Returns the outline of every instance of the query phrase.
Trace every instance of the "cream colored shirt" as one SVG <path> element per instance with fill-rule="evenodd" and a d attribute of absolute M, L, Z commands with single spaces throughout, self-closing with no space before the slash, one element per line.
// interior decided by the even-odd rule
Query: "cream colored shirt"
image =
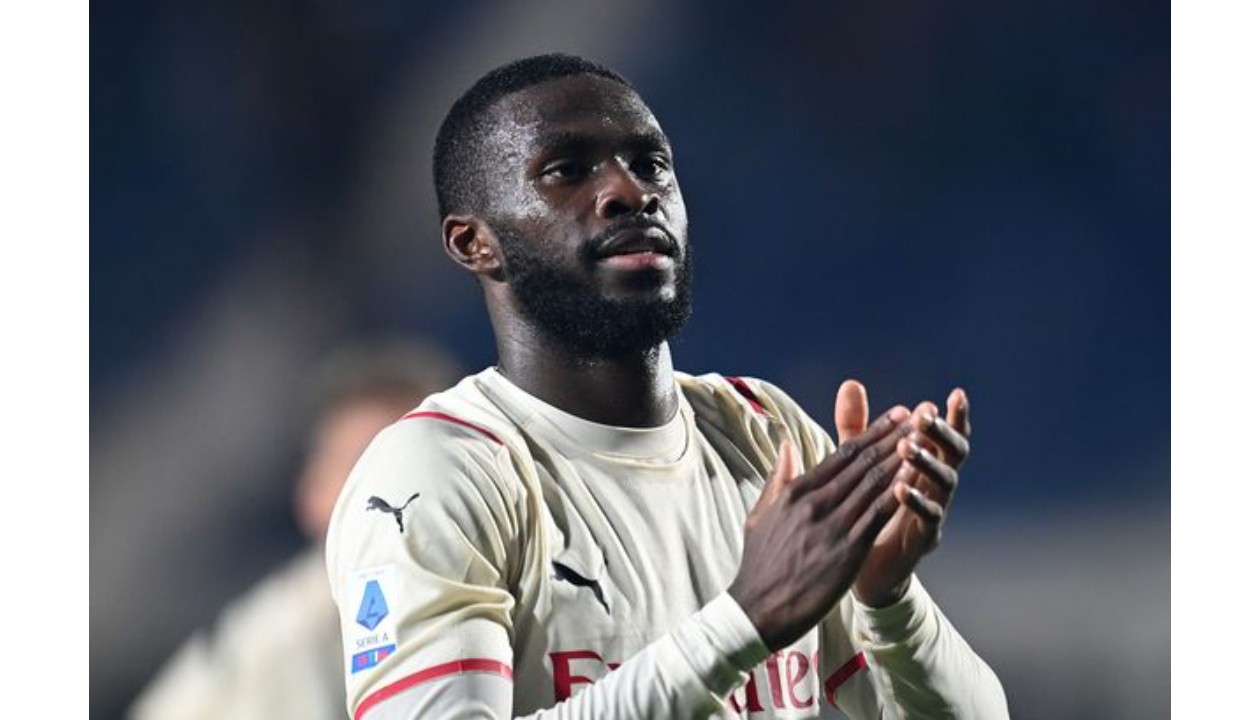
<path fill-rule="evenodd" d="M 274 573 L 224 610 L 212 632 L 199 633 L 181 647 L 134 703 L 128 716 L 133 720 L 331 720 L 345 717 L 344 685 L 339 667 L 340 637 L 336 608 L 328 594 L 328 582 L 322 550 L 313 547 Z"/>
<path fill-rule="evenodd" d="M 756 380 L 676 374 L 680 410 L 666 425 L 648 429 L 614 428 L 582 420 L 531 397 L 490 368 L 429 399 L 375 439 L 352 473 L 334 511 L 327 551 L 330 579 L 341 616 L 348 708 L 354 718 L 559 716 L 564 717 L 841 717 L 1006 717 L 1005 698 L 994 674 L 946 621 L 917 580 L 901 603 L 875 612 L 846 595 L 824 622 L 789 647 L 770 655 L 742 609 L 726 594 L 741 559 L 744 522 L 771 472 L 779 438 L 790 438 L 809 468 L 834 449 L 830 438 L 776 387 Z"/>

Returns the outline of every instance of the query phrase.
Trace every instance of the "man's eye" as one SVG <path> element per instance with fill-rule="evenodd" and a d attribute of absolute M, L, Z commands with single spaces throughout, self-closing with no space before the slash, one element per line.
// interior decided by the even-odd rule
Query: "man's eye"
<path fill-rule="evenodd" d="M 582 172 L 582 166 L 578 163 L 573 161 L 565 160 L 550 163 L 543 168 L 541 175 L 548 178 L 563 180 L 574 179 L 580 176 Z"/>
<path fill-rule="evenodd" d="M 636 161 L 634 168 L 635 173 L 642 177 L 651 178 L 661 178 L 671 172 L 671 167 L 668 159 L 660 156 L 649 156 Z"/>

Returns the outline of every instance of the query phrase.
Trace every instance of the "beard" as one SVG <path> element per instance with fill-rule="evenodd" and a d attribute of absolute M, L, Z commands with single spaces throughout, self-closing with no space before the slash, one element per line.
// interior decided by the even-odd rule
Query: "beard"
<path fill-rule="evenodd" d="M 504 256 L 506 280 L 524 313 L 533 325 L 580 360 L 646 355 L 656 350 L 661 343 L 676 336 L 691 315 L 692 248 L 688 246 L 675 271 L 674 295 L 670 298 L 616 299 L 603 296 L 593 280 L 593 274 L 581 278 L 566 270 L 560 260 L 533 249 L 529 243 L 507 228 L 494 227 Z M 592 238 L 581 247 L 582 263 L 593 267 L 598 238 Z M 645 290 L 660 282 L 660 278 L 651 273 L 641 273 Z"/>

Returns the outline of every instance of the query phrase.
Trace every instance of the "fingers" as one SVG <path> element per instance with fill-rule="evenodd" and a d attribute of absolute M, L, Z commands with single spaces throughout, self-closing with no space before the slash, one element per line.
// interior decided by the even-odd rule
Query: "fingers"
<path fill-rule="evenodd" d="M 800 493 L 810 492 L 816 495 L 814 499 L 820 513 L 829 513 L 840 504 L 869 473 L 877 469 L 884 461 L 894 460 L 893 471 L 900 458 L 895 454 L 898 441 L 913 431 L 913 426 L 905 421 L 893 425 L 881 435 L 871 436 L 872 442 L 860 445 L 855 441 L 847 452 L 845 446 L 819 464 L 810 478 L 811 487 L 799 489 Z M 828 460 L 838 455 L 842 456 L 842 462 L 828 464 Z"/>
<path fill-rule="evenodd" d="M 947 419 L 949 425 L 965 437 L 970 438 L 971 432 L 969 401 L 964 390 L 960 388 L 954 388 L 947 400 Z"/>
<path fill-rule="evenodd" d="M 778 456 L 774 470 L 771 477 L 771 484 L 777 492 L 786 487 L 792 479 L 798 476 L 801 471 L 801 461 L 793 445 L 790 440 L 785 439 L 780 443 Z"/>
<path fill-rule="evenodd" d="M 897 452 L 898 444 L 912 432 L 912 425 L 907 422 L 897 426 L 894 430 L 860 452 L 852 463 L 841 469 L 833 479 L 816 490 L 812 499 L 817 515 L 832 514 L 836 519 L 838 528 L 846 528 L 854 522 L 876 498 L 890 487 L 896 474 L 905 463 Z"/>
<path fill-rule="evenodd" d="M 858 436 L 840 445 L 837 450 L 827 457 L 793 484 L 793 491 L 800 493 L 809 492 L 827 483 L 871 445 L 898 429 L 911 414 L 905 407 L 898 405 L 886 412 Z"/>
<path fill-rule="evenodd" d="M 897 450 L 899 458 L 904 458 L 906 462 L 934 485 L 937 491 L 937 497 L 947 503 L 957 487 L 958 481 L 958 472 L 954 467 L 936 456 L 917 443 L 913 438 L 906 438 L 899 442 Z"/>
<path fill-rule="evenodd" d="M 907 483 L 899 482 L 894 487 L 894 493 L 899 503 L 907 507 L 925 524 L 928 529 L 932 546 L 939 539 L 941 526 L 943 522 L 945 513 L 944 508 L 938 503 L 929 498 L 923 493 Z"/>
<path fill-rule="evenodd" d="M 878 497 L 886 493 L 893 484 L 895 477 L 904 476 L 900 471 L 904 466 L 903 459 L 894 452 L 864 474 L 852 491 L 838 500 L 837 506 L 833 511 L 835 519 L 836 537 L 842 536 Z"/>
<path fill-rule="evenodd" d="M 929 441 L 942 452 L 945 461 L 954 467 L 959 467 L 969 454 L 969 441 L 966 435 L 951 423 L 940 417 L 932 403 L 923 403 L 916 409 L 915 422 L 916 429 Z M 967 424 L 966 413 L 964 409 L 961 419 L 962 423 Z M 956 409 L 953 417 L 958 418 Z M 956 396 L 951 393 L 951 401 Z"/>
<path fill-rule="evenodd" d="M 849 537 L 852 543 L 864 553 L 873 545 L 880 532 L 894 515 L 899 505 L 895 492 L 887 490 L 882 493 L 868 506 L 851 527 Z"/>
<path fill-rule="evenodd" d="M 772 503 L 790 484 L 800 473 L 801 462 L 790 440 L 785 439 L 780 443 L 775 466 L 769 479 L 752 513 L 756 514 L 758 509 L 764 504 Z"/>
<path fill-rule="evenodd" d="M 847 380 L 840 385 L 837 392 L 834 413 L 834 418 L 837 431 L 838 443 L 844 443 L 854 438 L 866 429 L 868 420 L 869 408 L 866 390 L 863 385 L 855 380 Z"/>

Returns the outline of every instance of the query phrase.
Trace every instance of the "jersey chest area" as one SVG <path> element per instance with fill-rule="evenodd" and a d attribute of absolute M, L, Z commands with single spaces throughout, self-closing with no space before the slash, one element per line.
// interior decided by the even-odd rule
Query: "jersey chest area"
<path fill-rule="evenodd" d="M 678 463 L 667 467 L 632 467 L 582 458 L 546 459 L 535 466 L 546 499 L 547 551 L 534 564 L 535 603 L 519 609 L 515 644 L 518 699 L 533 707 L 546 707 L 567 698 L 615 669 L 660 638 L 729 587 L 741 560 L 744 522 L 764 483 L 750 463 L 732 462 L 701 442 Z M 747 685 L 732 695 L 729 708 L 737 715 L 756 717 L 805 717 L 818 710 L 813 666 L 817 664 L 817 645 L 812 633 L 755 670 Z"/>
<path fill-rule="evenodd" d="M 567 621 L 580 620 L 578 634 L 617 642 L 616 637 L 642 636 L 650 641 L 726 589 L 735 576 L 742 553 L 743 525 L 760 489 L 760 480 L 735 473 L 701 442 L 671 463 L 634 463 L 597 456 L 547 457 L 535 463 L 545 502 L 545 550 L 535 563 L 540 601 L 535 614 L 557 642 L 576 639 Z"/>
<path fill-rule="evenodd" d="M 514 644 L 518 713 L 559 703 L 612 671 L 666 633 L 681 619 L 696 611 L 710 594 L 722 591 L 738 566 L 738 542 L 724 531 L 725 521 L 715 507 L 699 512 L 706 478 L 671 472 L 668 477 L 611 477 L 605 472 L 594 472 L 588 463 L 567 461 L 538 462 L 536 469 L 546 502 L 538 551 L 523 576 L 520 597 L 527 600 L 516 611 Z M 698 515 L 696 521 L 684 521 L 689 515 Z"/>

